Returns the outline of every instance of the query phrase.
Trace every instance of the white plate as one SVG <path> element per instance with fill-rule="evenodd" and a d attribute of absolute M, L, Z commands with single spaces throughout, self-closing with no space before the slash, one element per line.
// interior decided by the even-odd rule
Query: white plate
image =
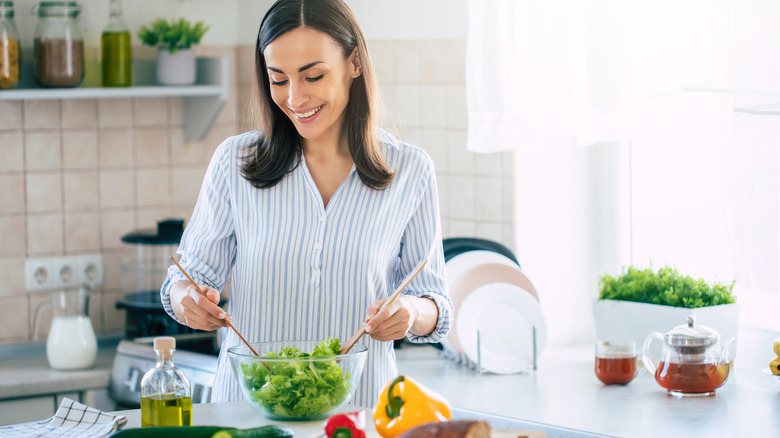
<path fill-rule="evenodd" d="M 476 250 L 462 253 L 452 258 L 446 262 L 445 266 L 448 282 L 453 283 L 463 273 L 473 267 L 481 264 L 492 263 L 497 263 L 504 264 L 518 268 L 520 267 L 513 261 L 507 257 L 499 253 L 483 250 Z"/>
<path fill-rule="evenodd" d="M 478 362 L 477 341 L 477 331 L 480 331 L 481 355 L 481 365 L 484 370 L 498 374 L 512 374 L 530 369 L 533 365 L 533 342 L 532 327 L 536 325 L 536 358 L 540 357 L 547 340 L 547 328 L 545 319 L 538 302 L 530 293 L 516 285 L 504 283 L 491 283 L 480 287 L 471 292 L 461 305 L 456 322 L 458 326 L 457 336 L 460 345 L 467 357 L 474 362 Z"/>
<path fill-rule="evenodd" d="M 447 274 L 447 280 L 450 287 L 450 292 L 454 291 L 458 292 L 454 286 L 460 277 L 465 273 L 475 267 L 484 264 L 500 264 L 520 268 L 514 261 L 503 255 L 492 251 L 482 250 L 475 250 L 462 253 L 452 258 L 446 262 L 445 267 Z M 453 331 L 441 342 L 445 351 L 458 355 L 463 352 L 458 345 L 455 331 Z M 457 317 L 458 307 L 460 300 L 450 294 L 453 299 L 455 317 Z"/>
<path fill-rule="evenodd" d="M 492 283 L 502 283 L 513 284 L 529 292 L 538 300 L 535 290 L 530 281 L 520 270 L 519 266 L 500 263 L 481 263 L 465 271 L 453 282 L 449 283 L 449 291 L 454 311 L 454 323 L 447 338 L 449 344 L 444 347 L 450 349 L 452 353 L 459 354 L 463 353 L 457 335 L 458 326 L 457 321 L 458 312 L 462 303 L 471 292 L 482 286 Z"/>

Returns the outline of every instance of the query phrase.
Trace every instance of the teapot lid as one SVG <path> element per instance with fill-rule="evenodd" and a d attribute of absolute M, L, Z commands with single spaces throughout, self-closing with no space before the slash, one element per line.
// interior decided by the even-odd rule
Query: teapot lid
<path fill-rule="evenodd" d="M 704 326 L 694 326 L 695 320 L 694 315 L 688 315 L 687 325 L 681 325 L 674 328 L 665 334 L 665 338 L 668 345 L 675 346 L 708 346 L 718 342 L 719 335 L 714 329 Z"/>

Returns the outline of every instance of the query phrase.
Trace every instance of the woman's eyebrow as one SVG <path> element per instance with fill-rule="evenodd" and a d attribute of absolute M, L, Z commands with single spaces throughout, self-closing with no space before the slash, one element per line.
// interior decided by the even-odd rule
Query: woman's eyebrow
<path fill-rule="evenodd" d="M 302 72 L 320 63 L 324 63 L 324 61 L 316 61 L 311 63 L 310 63 L 303 66 L 298 69 L 298 72 Z M 285 72 L 280 69 L 271 66 L 267 66 L 267 69 L 281 74 L 285 74 L 283 73 Z"/>

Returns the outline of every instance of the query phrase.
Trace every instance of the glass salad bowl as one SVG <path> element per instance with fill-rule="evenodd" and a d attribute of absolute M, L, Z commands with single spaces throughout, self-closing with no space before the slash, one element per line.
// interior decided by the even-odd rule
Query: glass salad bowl
<path fill-rule="evenodd" d="M 288 341 L 253 343 L 252 348 L 257 352 L 257 356 L 245 345 L 239 345 L 228 348 L 227 352 L 232 369 L 242 391 L 244 398 L 251 406 L 269 419 L 289 421 L 306 421 L 326 418 L 352 399 L 361 377 L 367 357 L 367 347 L 356 344 L 347 354 L 339 355 L 340 345 L 338 340 L 330 339 L 322 342 L 304 341 Z"/>

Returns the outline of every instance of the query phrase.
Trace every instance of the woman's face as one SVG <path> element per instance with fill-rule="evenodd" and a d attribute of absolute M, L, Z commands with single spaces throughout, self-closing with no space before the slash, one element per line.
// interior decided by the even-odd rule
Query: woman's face
<path fill-rule="evenodd" d="M 285 33 L 278 37 L 267 46 L 263 53 L 269 76 L 271 97 L 276 104 L 292 121 L 300 135 L 307 140 L 340 141 L 343 114 L 349 97 L 349 91 L 352 80 L 360 75 L 356 53 L 344 59 L 339 44 L 325 33 L 305 27 L 301 27 Z"/>

